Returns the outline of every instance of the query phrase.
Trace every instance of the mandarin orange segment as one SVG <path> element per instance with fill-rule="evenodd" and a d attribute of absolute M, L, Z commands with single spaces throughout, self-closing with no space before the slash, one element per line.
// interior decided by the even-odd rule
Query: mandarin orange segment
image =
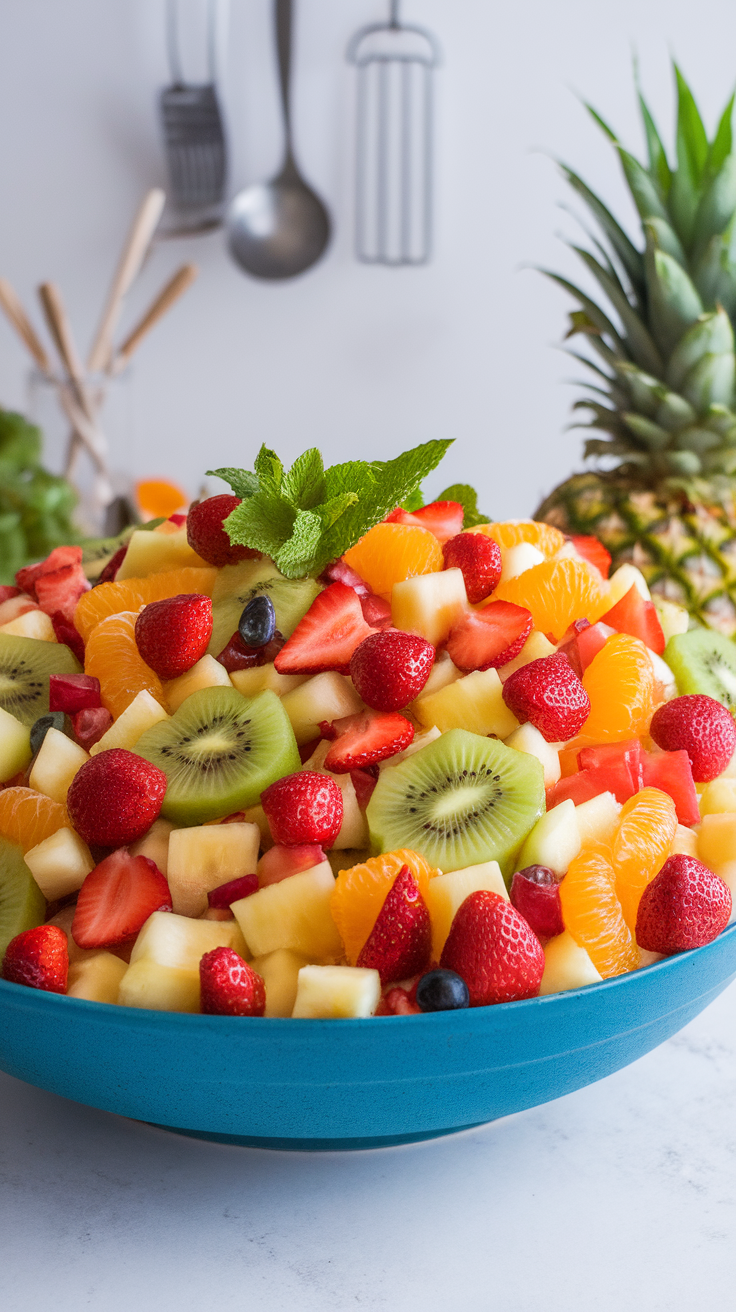
<path fill-rule="evenodd" d="M 586 618 L 593 624 L 605 611 L 607 604 L 607 590 L 603 587 L 600 574 L 585 562 L 563 558 L 559 560 L 547 560 L 500 584 L 493 595 L 493 600 L 505 600 L 527 608 L 532 614 L 535 628 L 558 642 L 574 620 Z"/>
<path fill-rule="evenodd" d="M 526 541 L 535 546 L 548 559 L 556 555 L 565 544 L 565 538 L 560 530 L 549 524 L 532 520 L 513 520 L 475 526 L 467 531 L 481 533 L 492 538 L 503 551 Z"/>
<path fill-rule="evenodd" d="M 628 800 L 622 808 L 616 833 L 612 842 L 612 855 L 616 890 L 627 925 L 634 933 L 639 902 L 645 888 L 658 872 L 671 851 L 677 828 L 677 817 L 675 805 L 671 797 L 658 789 L 647 787 Z"/>
<path fill-rule="evenodd" d="M 154 519 L 161 517 L 166 518 L 185 507 L 189 499 L 184 491 L 176 485 L 166 480 L 155 479 L 141 480 L 135 485 L 136 496 L 140 510 L 144 515 Z"/>
<path fill-rule="evenodd" d="M 644 735 L 647 731 L 654 706 L 655 677 L 648 650 L 642 641 L 629 635 L 617 633 L 608 638 L 604 646 L 584 672 L 583 683 L 591 702 L 591 711 L 577 739 L 580 745 L 600 744 L 625 740 Z"/>
<path fill-rule="evenodd" d="M 600 843 L 591 843 L 572 861 L 560 886 L 560 894 L 564 924 L 578 944 L 585 948 L 600 974 L 606 978 L 637 969 L 639 962 L 638 948 L 624 917 L 615 889 L 615 877 L 610 846 Z"/>
<path fill-rule="evenodd" d="M 140 692 L 146 690 L 165 708 L 167 702 L 159 676 L 142 660 L 135 641 L 135 626 L 137 615 L 134 611 L 107 616 L 96 626 L 87 642 L 85 656 L 85 674 L 99 678 L 102 704 L 116 720 Z"/>
<path fill-rule="evenodd" d="M 0 791 L 0 834 L 21 846 L 24 854 L 63 827 L 69 826 L 69 819 L 65 806 L 30 788 L 15 786 Z"/>
<path fill-rule="evenodd" d="M 361 577 L 375 594 L 389 596 L 394 584 L 416 576 L 442 570 L 444 565 L 442 547 L 435 535 L 423 527 L 391 523 L 377 524 L 344 554 L 344 559 Z"/>
<path fill-rule="evenodd" d="M 138 611 L 146 604 L 180 594 L 195 593 L 211 596 L 218 571 L 213 567 L 204 568 L 188 566 L 177 570 L 166 571 L 141 578 L 131 578 L 121 582 L 103 583 L 83 594 L 74 612 L 74 624 L 86 643 L 94 629 L 104 618 L 125 611 Z"/>
<path fill-rule="evenodd" d="M 344 944 L 349 965 L 354 965 L 377 920 L 378 915 L 398 873 L 404 865 L 408 866 L 418 883 L 422 896 L 426 897 L 429 879 L 437 873 L 421 855 L 409 849 L 401 849 L 394 852 L 379 855 L 339 873 L 331 899 L 332 915 Z"/>

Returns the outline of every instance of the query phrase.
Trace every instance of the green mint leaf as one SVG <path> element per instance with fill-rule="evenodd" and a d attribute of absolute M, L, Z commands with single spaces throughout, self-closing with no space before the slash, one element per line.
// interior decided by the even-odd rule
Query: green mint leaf
<path fill-rule="evenodd" d="M 254 469 L 260 481 L 270 485 L 274 491 L 280 491 L 283 475 L 283 464 L 275 453 L 263 444 L 254 462 Z"/>
<path fill-rule="evenodd" d="M 281 494 L 296 507 L 303 510 L 312 510 L 323 501 L 325 483 L 322 456 L 316 448 L 311 448 L 298 457 L 287 474 L 284 475 L 281 487 Z"/>
<path fill-rule="evenodd" d="M 436 500 L 449 500 L 458 502 L 463 506 L 464 512 L 463 528 L 467 528 L 490 522 L 491 517 L 482 514 L 477 507 L 477 493 L 472 486 L 464 484 L 454 484 L 447 488 L 437 496 Z"/>
<path fill-rule="evenodd" d="M 301 578 L 315 570 L 315 558 L 322 532 L 322 522 L 318 513 L 312 510 L 299 510 L 294 522 L 292 534 L 275 556 L 275 562 L 283 575 L 288 578 Z"/>
<path fill-rule="evenodd" d="M 263 552 L 275 559 L 281 547 L 291 535 L 297 512 L 277 494 L 263 488 L 259 493 L 244 500 L 233 511 L 223 523 L 232 543 L 247 546 Z"/>
<path fill-rule="evenodd" d="M 259 481 L 257 475 L 250 471 L 230 467 L 218 468 L 220 469 L 206 471 L 207 476 L 218 477 L 229 484 L 234 494 L 243 498 L 255 495 L 259 489 Z"/>
<path fill-rule="evenodd" d="M 424 496 L 420 487 L 417 487 L 401 504 L 402 509 L 411 512 L 420 509 L 424 506 L 425 502 Z"/>

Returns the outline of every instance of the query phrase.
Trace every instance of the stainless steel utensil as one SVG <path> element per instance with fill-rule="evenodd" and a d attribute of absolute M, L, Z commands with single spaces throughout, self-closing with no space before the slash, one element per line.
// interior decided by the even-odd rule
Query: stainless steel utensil
<path fill-rule="evenodd" d="M 247 272 L 261 278 L 274 280 L 292 277 L 306 270 L 321 257 L 329 241 L 331 225 L 328 211 L 319 197 L 300 175 L 293 154 L 290 90 L 292 39 L 292 0 L 275 0 L 274 9 L 281 98 L 285 137 L 284 161 L 279 172 L 270 182 L 255 184 L 240 192 L 232 202 L 227 216 L 228 246 L 235 261 Z"/>
<path fill-rule="evenodd" d="M 440 48 L 434 36 L 426 28 L 400 22 L 399 0 L 391 0 L 389 24 L 371 24 L 359 30 L 348 45 L 347 58 L 358 68 L 356 167 L 356 256 L 362 262 L 394 266 L 424 264 L 430 259 L 432 242 L 433 72 L 440 62 Z"/>
<path fill-rule="evenodd" d="M 216 88 L 215 57 L 217 10 L 217 0 L 208 0 L 207 17 L 208 82 L 203 84 L 186 83 L 181 62 L 179 18 L 179 0 L 167 0 L 167 47 L 172 84 L 161 91 L 160 107 L 170 179 L 172 201 L 179 212 L 179 221 L 163 235 L 187 235 L 217 227 L 221 223 L 227 172 L 227 154 L 224 127 Z"/>

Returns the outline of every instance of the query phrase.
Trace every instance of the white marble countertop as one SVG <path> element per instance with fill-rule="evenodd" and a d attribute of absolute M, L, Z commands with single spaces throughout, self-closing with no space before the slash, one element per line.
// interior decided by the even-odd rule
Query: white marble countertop
<path fill-rule="evenodd" d="M 732 1308 L 736 1270 L 736 988 L 732 987 L 680 1034 L 630 1068 L 560 1101 L 460 1135 L 408 1147 L 353 1154 L 293 1154 L 234 1148 L 190 1140 L 77 1105 L 0 1075 L 0 1298 L 5 1312 L 27 1312 L 31 1308 L 207 1312 L 229 1307 L 250 1312 L 326 1312 L 330 1309 L 387 1309 L 391 1312 L 578 1312 L 618 1312 L 626 1306 L 666 1312 Z"/>

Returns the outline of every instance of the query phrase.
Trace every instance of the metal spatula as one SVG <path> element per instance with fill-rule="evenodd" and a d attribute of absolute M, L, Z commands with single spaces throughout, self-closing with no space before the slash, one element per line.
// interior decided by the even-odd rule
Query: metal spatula
<path fill-rule="evenodd" d="M 178 0 L 167 0 L 167 47 L 172 84 L 161 91 L 160 106 L 170 178 L 171 197 L 182 221 L 168 234 L 202 231 L 220 224 L 227 176 L 227 155 L 224 128 L 215 82 L 216 0 L 208 0 L 208 82 L 203 84 L 186 83 L 181 62 Z"/>

